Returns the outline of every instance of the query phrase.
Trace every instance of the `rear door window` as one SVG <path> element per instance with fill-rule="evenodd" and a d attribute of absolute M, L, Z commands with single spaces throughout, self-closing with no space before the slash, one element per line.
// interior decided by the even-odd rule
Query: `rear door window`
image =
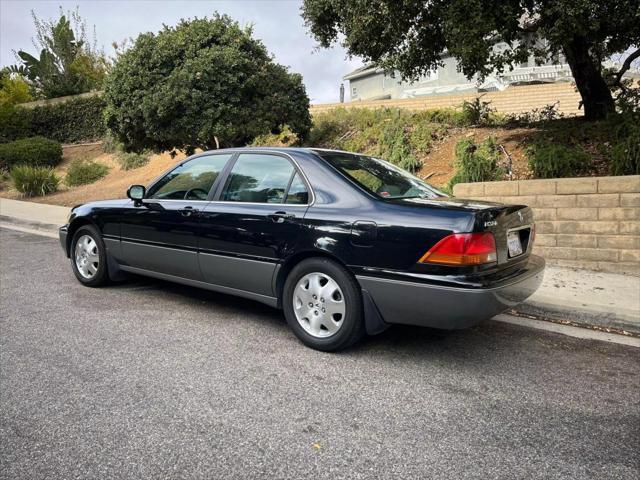
<path fill-rule="evenodd" d="M 269 154 L 248 153 L 240 154 L 231 170 L 221 197 L 221 201 L 260 203 L 285 203 L 285 197 L 295 171 L 290 161 L 283 157 Z M 297 203 L 294 195 L 291 203 Z"/>

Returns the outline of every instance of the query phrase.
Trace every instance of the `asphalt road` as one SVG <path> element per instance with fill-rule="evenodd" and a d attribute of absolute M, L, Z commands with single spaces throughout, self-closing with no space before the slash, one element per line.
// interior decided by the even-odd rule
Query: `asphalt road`
<path fill-rule="evenodd" d="M 452 333 L 396 327 L 342 354 L 323 354 L 304 347 L 292 336 L 279 312 L 248 301 L 153 280 L 135 278 L 124 284 L 102 289 L 84 288 L 76 281 L 56 240 L 2 229 L 0 239 L 1 290 L 0 353 L 0 477 L 8 479 L 41 478 L 309 478 L 638 478 L 640 465 L 640 357 L 637 349 L 489 322 L 470 330 Z"/>

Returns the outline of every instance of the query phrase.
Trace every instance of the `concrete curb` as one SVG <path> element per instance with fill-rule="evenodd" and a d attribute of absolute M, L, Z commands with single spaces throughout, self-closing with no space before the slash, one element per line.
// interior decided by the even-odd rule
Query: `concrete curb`
<path fill-rule="evenodd" d="M 513 314 L 533 318 L 537 318 L 557 323 L 561 323 L 590 328 L 597 327 L 599 330 L 617 332 L 624 335 L 630 335 L 640 337 L 640 326 L 637 313 L 616 307 L 616 311 L 607 311 L 589 306 L 563 305 L 532 300 L 519 305 L 513 310 Z"/>

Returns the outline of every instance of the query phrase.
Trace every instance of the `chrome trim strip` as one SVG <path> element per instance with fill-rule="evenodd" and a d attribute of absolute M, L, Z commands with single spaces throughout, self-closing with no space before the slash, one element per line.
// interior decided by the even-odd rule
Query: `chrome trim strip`
<path fill-rule="evenodd" d="M 137 245 L 150 246 L 172 250 L 179 250 L 193 252 L 197 252 L 198 251 L 197 247 L 191 247 L 167 246 L 172 244 L 149 241 L 141 241 L 133 239 L 122 237 L 120 242 L 126 243 L 133 244 Z"/>

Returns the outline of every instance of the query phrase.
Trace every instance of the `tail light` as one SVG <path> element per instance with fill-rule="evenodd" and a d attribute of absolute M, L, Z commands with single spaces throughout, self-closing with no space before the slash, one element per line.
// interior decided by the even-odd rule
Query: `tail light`
<path fill-rule="evenodd" d="M 495 240 L 493 234 L 489 232 L 482 233 L 460 233 L 452 234 L 442 239 L 420 258 L 419 263 L 427 263 L 464 266 L 465 265 L 477 265 L 497 262 L 497 256 Z"/>

